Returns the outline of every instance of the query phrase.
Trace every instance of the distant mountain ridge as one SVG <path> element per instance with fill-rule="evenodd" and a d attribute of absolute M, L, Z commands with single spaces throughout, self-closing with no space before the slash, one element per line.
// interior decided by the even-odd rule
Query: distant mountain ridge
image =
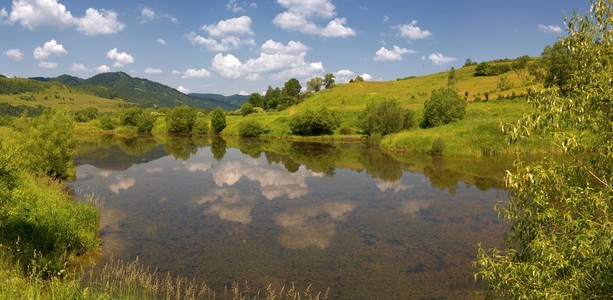
<path fill-rule="evenodd" d="M 131 76 L 124 72 L 112 72 L 99 74 L 87 79 L 83 79 L 73 76 L 64 74 L 54 78 L 34 77 L 29 79 L 38 81 L 49 82 L 56 82 L 78 88 L 101 97 L 110 98 L 121 98 L 126 101 L 145 106 L 153 106 L 172 107 L 184 105 L 206 109 L 212 109 L 219 107 L 225 110 L 234 110 L 239 108 L 247 100 L 248 96 L 233 95 L 235 96 L 226 96 L 215 94 L 193 94 L 187 95 L 182 93 L 175 89 L 162 84 L 145 79 Z"/>

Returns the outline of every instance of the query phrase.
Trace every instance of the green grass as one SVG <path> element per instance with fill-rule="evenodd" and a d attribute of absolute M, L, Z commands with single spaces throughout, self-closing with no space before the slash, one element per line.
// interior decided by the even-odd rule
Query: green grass
<path fill-rule="evenodd" d="M 56 84 L 47 84 L 41 83 L 41 87 L 36 91 L 13 94 L 0 94 L 0 102 L 7 103 L 13 105 L 23 105 L 31 107 L 35 107 L 39 105 L 55 109 L 75 111 L 90 107 L 95 107 L 102 113 L 118 111 L 122 106 L 128 103 L 120 99 L 108 99 L 84 93 Z M 7 79 L 10 80 L 24 80 L 22 79 Z"/>
<path fill-rule="evenodd" d="M 246 120 L 256 120 L 271 130 L 262 137 L 309 140 L 361 139 L 358 115 L 371 102 L 386 99 L 396 100 L 406 109 L 414 110 L 417 123 L 421 120 L 423 113 L 423 104 L 430 96 L 432 90 L 447 85 L 448 71 L 429 75 L 385 82 L 363 82 L 340 84 L 333 89 L 320 91 L 309 96 L 299 104 L 279 112 L 268 112 L 250 115 L 246 117 L 230 116 L 227 120 L 228 125 L 222 134 L 229 136 L 237 136 L 240 123 Z M 444 156 L 466 156 L 479 157 L 514 153 L 518 151 L 525 152 L 538 152 L 549 151 L 550 147 L 547 141 L 524 142 L 518 145 L 521 149 L 507 144 L 505 135 L 501 131 L 501 122 L 512 123 L 529 111 L 525 96 L 512 100 L 497 100 L 499 95 L 506 97 L 512 94 L 524 96 L 529 88 L 539 87 L 535 85 L 522 86 L 514 72 L 503 73 L 513 85 L 512 89 L 497 93 L 498 76 L 482 77 L 474 77 L 475 65 L 456 70 L 456 82 L 455 87 L 462 98 L 468 92 L 468 105 L 464 119 L 444 126 L 426 129 L 417 128 L 390 135 L 384 137 L 381 146 L 390 149 L 422 153 L 428 153 L 435 138 L 441 137 L 445 143 Z M 334 135 L 319 137 L 300 137 L 292 136 L 289 127 L 289 123 L 294 114 L 299 114 L 307 110 L 314 110 L 323 106 L 334 111 L 341 118 L 341 125 Z M 474 101 L 476 94 L 480 94 L 482 101 Z M 486 92 L 490 94 L 488 101 L 484 101 Z M 351 134 L 340 134 L 340 128 Z"/>

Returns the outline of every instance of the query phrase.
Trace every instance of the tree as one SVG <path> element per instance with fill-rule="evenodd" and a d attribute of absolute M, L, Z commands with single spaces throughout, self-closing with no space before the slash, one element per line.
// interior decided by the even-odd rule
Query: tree
<path fill-rule="evenodd" d="M 535 112 L 519 120 L 516 124 L 503 127 L 512 141 L 538 134 L 551 137 L 554 143 L 566 156 L 562 158 L 548 157 L 531 165 L 518 164 L 516 172 L 507 174 L 506 183 L 510 190 L 511 201 L 497 209 L 511 223 L 505 238 L 508 248 L 504 251 L 479 248 L 476 266 L 478 270 L 477 276 L 488 281 L 490 296 L 520 299 L 610 299 L 613 295 L 613 206 L 613 116 L 613 87 L 610 81 L 613 76 L 613 15 L 611 3 L 605 0 L 593 0 L 590 15 L 582 16 L 575 14 L 567 22 L 567 36 L 560 39 L 560 45 L 568 52 L 569 76 L 563 92 L 560 88 L 552 88 L 536 93 L 531 104 Z"/>
<path fill-rule="evenodd" d="M 450 122 L 462 119 L 464 116 L 467 103 L 463 100 L 460 97 L 454 89 L 448 87 L 446 88 L 441 88 L 433 90 L 430 98 L 424 104 L 424 117 L 422 123 L 422 127 L 426 128 L 431 127 L 435 127 L 450 123 Z"/>
<path fill-rule="evenodd" d="M 191 133 L 196 120 L 196 113 L 186 105 L 182 105 L 174 108 L 168 113 L 166 117 L 167 127 L 169 133 L 179 133 L 186 134 Z"/>
<path fill-rule="evenodd" d="M 521 84 L 523 85 L 525 84 L 526 70 L 530 61 L 530 57 L 528 55 L 524 55 L 517 58 L 512 62 L 511 67 L 511 68 L 520 80 Z"/>
<path fill-rule="evenodd" d="M 260 93 L 251 93 L 247 101 L 247 103 L 249 103 L 254 107 L 260 107 L 264 109 L 266 108 L 265 102 L 264 99 Z"/>
<path fill-rule="evenodd" d="M 465 61 L 464 67 L 465 67 L 477 64 L 477 63 L 472 61 L 472 59 L 468 58 Z"/>
<path fill-rule="evenodd" d="M 360 114 L 359 121 L 359 127 L 369 136 L 377 134 L 383 136 L 389 134 L 398 132 L 404 128 L 411 127 L 412 124 L 412 113 L 402 108 L 398 102 L 390 99 L 368 104 L 364 111 Z M 411 116 L 410 118 L 407 118 L 407 114 Z"/>
<path fill-rule="evenodd" d="M 545 87 L 549 87 L 556 86 L 565 92 L 571 79 L 571 73 L 576 70 L 572 70 L 573 65 L 570 61 L 571 58 L 570 51 L 560 40 L 552 46 L 548 46 L 543 50 L 542 57 L 546 72 L 544 83 Z"/>
<path fill-rule="evenodd" d="M 270 86 L 268 86 L 267 90 L 264 97 L 264 101 L 265 107 L 262 108 L 267 109 L 275 109 L 279 105 L 281 97 L 281 89 L 277 88 L 274 89 Z"/>
<path fill-rule="evenodd" d="M 324 80 L 325 89 L 330 89 L 334 87 L 335 85 L 335 75 L 331 73 L 329 73 L 325 75 Z"/>
<path fill-rule="evenodd" d="M 452 66 L 449 72 L 448 77 L 447 86 L 453 88 L 455 84 L 456 80 L 456 74 L 454 66 L 453 68 Z"/>
<path fill-rule="evenodd" d="M 323 86 L 324 84 L 324 79 L 318 76 L 316 76 L 307 81 L 307 92 L 311 93 L 320 91 L 322 85 Z"/>
<path fill-rule="evenodd" d="M 299 95 L 302 88 L 302 87 L 297 79 L 293 78 L 286 82 L 282 90 L 282 94 L 287 96 L 291 98 L 295 98 Z"/>
<path fill-rule="evenodd" d="M 218 135 L 224 130 L 227 125 L 226 121 L 226 117 L 225 113 L 221 108 L 217 107 L 216 109 L 212 111 L 210 116 L 211 122 L 211 126 L 215 134 Z"/>

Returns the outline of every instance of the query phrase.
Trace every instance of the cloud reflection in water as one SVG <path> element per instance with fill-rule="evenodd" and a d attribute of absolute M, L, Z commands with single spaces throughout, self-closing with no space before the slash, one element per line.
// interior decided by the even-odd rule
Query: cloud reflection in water
<path fill-rule="evenodd" d="M 229 162 L 223 164 L 213 172 L 213 176 L 215 183 L 219 186 L 227 185 L 231 186 L 238 182 L 243 176 L 252 181 L 259 182 L 261 189 L 261 194 L 269 200 L 271 200 L 284 196 L 292 199 L 300 198 L 308 193 L 308 187 L 305 179 L 312 177 L 322 177 L 322 173 L 315 173 L 307 170 L 305 167 L 301 166 L 298 171 L 290 174 L 279 165 L 275 164 L 271 166 L 265 165 L 257 160 L 252 160 L 246 163 L 243 163 L 235 161 Z"/>
<path fill-rule="evenodd" d="M 315 247 L 320 249 L 324 249 L 328 247 L 336 232 L 336 222 L 345 220 L 348 214 L 355 209 L 356 204 L 347 202 L 337 201 L 315 206 L 298 208 L 291 212 L 280 213 L 275 219 L 275 222 L 285 230 L 278 239 L 281 244 L 290 249 L 305 249 L 311 247 Z"/>
<path fill-rule="evenodd" d="M 216 189 L 196 200 L 197 205 L 203 205 L 207 203 L 212 203 L 208 209 L 204 210 L 204 215 L 217 215 L 220 219 L 243 224 L 248 224 L 252 222 L 251 211 L 254 208 L 255 196 L 242 196 L 236 191 L 232 191 L 225 189 Z"/>
<path fill-rule="evenodd" d="M 118 195 L 121 190 L 126 190 L 132 187 L 136 182 L 135 178 L 122 176 L 116 176 L 116 182 L 108 186 L 109 190 L 114 193 Z"/>

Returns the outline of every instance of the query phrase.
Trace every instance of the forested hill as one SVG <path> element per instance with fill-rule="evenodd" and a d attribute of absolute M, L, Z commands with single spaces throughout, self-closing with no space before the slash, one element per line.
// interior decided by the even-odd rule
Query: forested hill
<path fill-rule="evenodd" d="M 238 95 L 226 96 L 218 94 L 212 94 L 208 93 L 204 94 L 200 93 L 191 93 L 187 95 L 193 98 L 204 99 L 212 101 L 218 101 L 227 103 L 235 105 L 239 107 L 246 103 L 249 97 L 250 96 L 242 95 Z"/>
<path fill-rule="evenodd" d="M 83 79 L 68 75 L 63 75 L 53 78 L 45 78 L 37 77 L 29 79 L 47 82 L 58 82 L 73 87 L 77 87 L 87 93 L 90 93 L 100 97 L 111 98 L 121 98 L 126 101 L 135 103 L 144 106 L 152 106 L 173 107 L 185 104 L 189 106 L 207 109 L 213 109 L 216 107 L 220 107 L 225 110 L 234 110 L 240 107 L 239 105 L 224 101 L 222 96 L 201 98 L 197 97 L 192 97 L 182 93 L 175 89 L 162 84 L 141 78 L 133 77 L 126 73 L 122 72 L 112 72 L 99 74 L 87 79 Z"/>

